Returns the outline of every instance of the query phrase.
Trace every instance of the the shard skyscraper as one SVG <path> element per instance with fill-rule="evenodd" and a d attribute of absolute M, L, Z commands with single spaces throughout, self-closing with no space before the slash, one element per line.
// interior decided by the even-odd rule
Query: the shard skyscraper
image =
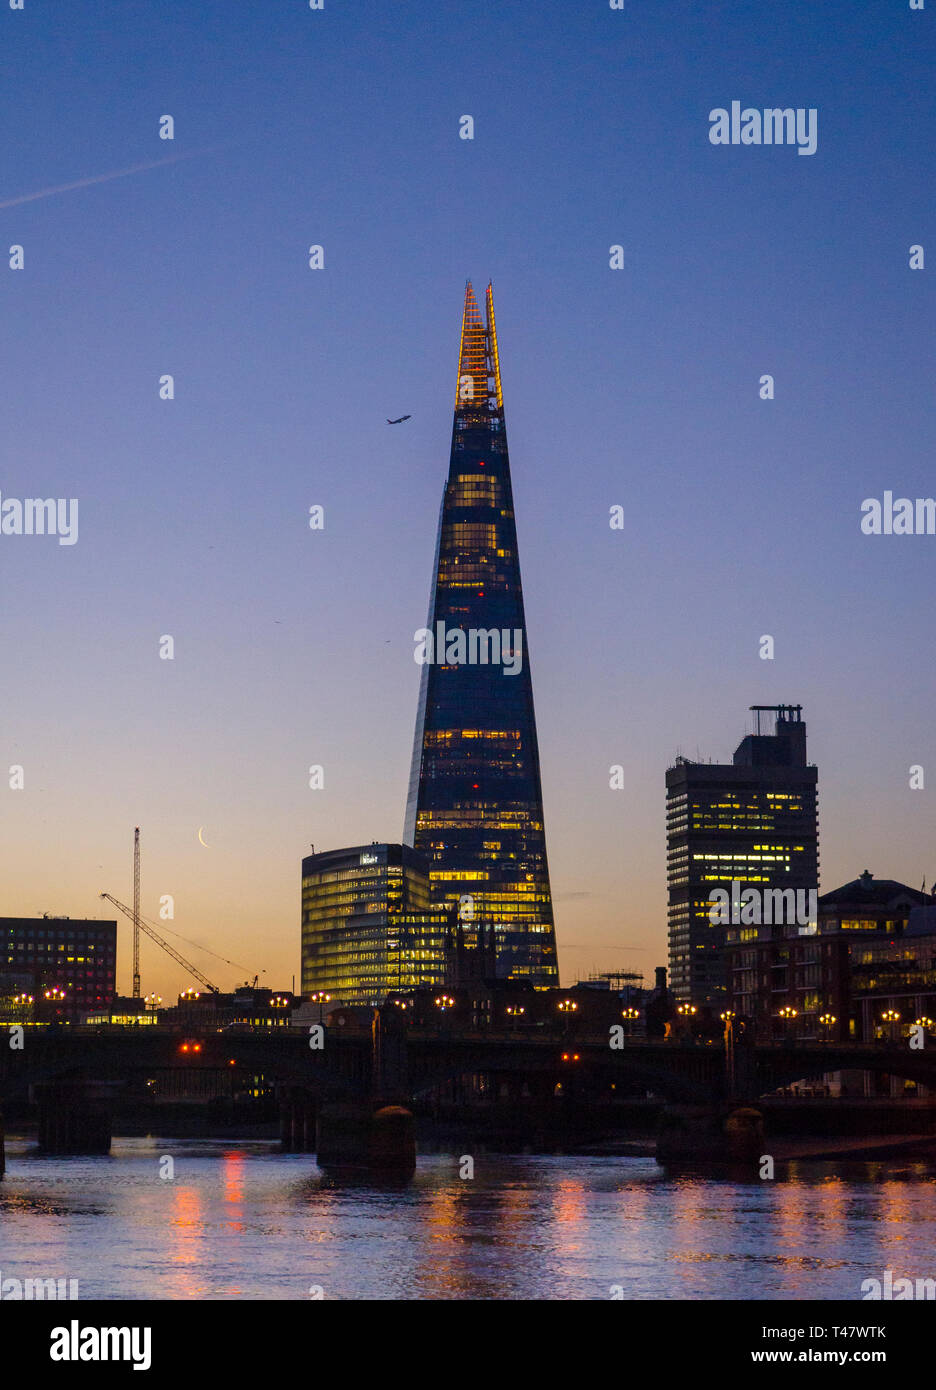
<path fill-rule="evenodd" d="M 423 666 L 404 839 L 429 858 L 435 899 L 459 902 L 466 940 L 494 937 L 498 976 L 525 979 L 538 987 L 559 985 L 546 847 L 539 761 L 491 284 L 487 287 L 485 323 L 469 281 L 465 294 L 449 473 L 442 505 L 431 599 L 422 653 Z"/>

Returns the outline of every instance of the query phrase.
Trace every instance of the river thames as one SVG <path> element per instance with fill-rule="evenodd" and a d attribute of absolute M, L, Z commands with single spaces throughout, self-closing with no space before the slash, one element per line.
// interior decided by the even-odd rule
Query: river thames
<path fill-rule="evenodd" d="M 9 1140 L 7 1176 L 0 1185 L 0 1270 L 3 1278 L 77 1278 L 80 1299 L 463 1299 L 467 1300 L 750 1299 L 804 1300 L 861 1299 L 861 1282 L 891 1269 L 896 1277 L 925 1278 L 936 1274 L 931 1223 L 936 1211 L 936 1173 L 930 1164 L 792 1164 L 774 1181 L 738 1181 L 664 1170 L 651 1158 L 474 1155 L 474 1178 L 461 1178 L 458 1155 L 421 1155 L 413 1182 L 397 1189 L 339 1182 L 323 1174 L 308 1154 L 283 1155 L 270 1142 L 116 1139 L 109 1158 L 40 1158 L 24 1140 Z"/>

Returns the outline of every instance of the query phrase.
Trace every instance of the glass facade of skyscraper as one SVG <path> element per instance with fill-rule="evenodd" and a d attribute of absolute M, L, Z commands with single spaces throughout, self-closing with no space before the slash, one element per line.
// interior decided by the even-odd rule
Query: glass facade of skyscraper
<path fill-rule="evenodd" d="M 303 996 L 324 992 L 337 1004 L 381 1005 L 389 994 L 444 984 L 455 919 L 451 910 L 431 907 L 428 862 L 408 846 L 377 843 L 309 855 L 302 862 L 302 918 L 301 975 Z"/>
<path fill-rule="evenodd" d="M 469 283 L 465 297 L 449 475 L 442 504 L 404 837 L 429 859 L 434 900 L 457 903 L 468 940 L 481 924 L 494 927 L 498 975 L 527 979 L 539 988 L 559 984 L 532 690 L 491 286 L 487 290 L 485 323 Z"/>

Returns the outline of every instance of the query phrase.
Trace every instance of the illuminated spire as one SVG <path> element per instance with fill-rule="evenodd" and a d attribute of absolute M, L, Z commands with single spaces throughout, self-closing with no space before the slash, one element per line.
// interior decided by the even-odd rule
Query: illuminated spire
<path fill-rule="evenodd" d="M 499 357 L 493 299 L 493 283 L 489 282 L 486 293 L 486 307 L 490 368 L 493 376 L 497 407 L 498 411 L 503 409 L 503 401 L 499 361 Z"/>
<path fill-rule="evenodd" d="M 458 374 L 455 405 L 456 409 L 480 410 L 487 397 L 486 340 L 485 328 L 470 280 L 466 284 L 462 324 Z"/>
<path fill-rule="evenodd" d="M 492 284 L 488 285 L 486 295 L 487 324 L 483 321 L 470 279 L 466 284 L 462 323 L 455 407 L 460 414 L 471 416 L 479 415 L 487 419 L 491 412 L 502 410 L 502 399 L 499 363 L 494 318 Z"/>

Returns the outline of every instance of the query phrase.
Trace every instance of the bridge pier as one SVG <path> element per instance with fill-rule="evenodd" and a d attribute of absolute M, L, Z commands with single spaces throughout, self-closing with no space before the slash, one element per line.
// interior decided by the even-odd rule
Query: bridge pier
<path fill-rule="evenodd" d="M 282 1152 L 314 1152 L 316 1145 L 315 1137 L 316 1125 L 316 1107 L 314 1099 L 301 1089 L 289 1088 L 280 1095 L 280 1137 Z"/>
<path fill-rule="evenodd" d="M 93 1154 L 98 1155 L 110 1153 L 112 1134 L 112 1093 L 120 1083 L 98 1082 L 76 1079 L 39 1083 L 33 1089 L 39 1107 L 38 1140 L 40 1152 L 53 1155 Z"/>
<path fill-rule="evenodd" d="M 662 1163 L 673 1162 L 711 1164 L 756 1164 L 764 1150 L 764 1126 L 761 1112 L 751 1107 L 744 1106 L 733 1109 L 722 1107 L 667 1105 L 660 1117 L 655 1157 Z"/>
<path fill-rule="evenodd" d="M 372 1174 L 404 1179 L 411 1178 L 416 1166 L 415 1133 L 413 1115 L 406 1107 L 392 1105 L 339 1103 L 325 1106 L 319 1112 L 316 1128 L 316 1156 L 319 1167 L 362 1171 Z"/>
<path fill-rule="evenodd" d="M 399 1011 L 389 1005 L 374 1010 L 372 1018 L 370 1099 L 366 1101 L 333 1103 L 321 1106 L 316 1117 L 314 1146 L 318 1165 L 324 1168 L 360 1172 L 397 1181 L 408 1181 L 416 1170 L 415 1119 L 408 1106 L 409 1090 L 407 1032 Z"/>

